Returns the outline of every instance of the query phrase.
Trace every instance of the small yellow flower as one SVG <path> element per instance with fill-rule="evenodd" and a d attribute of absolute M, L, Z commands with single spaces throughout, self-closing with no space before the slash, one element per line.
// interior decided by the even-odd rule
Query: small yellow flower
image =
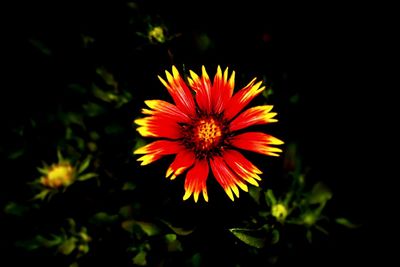
<path fill-rule="evenodd" d="M 272 216 L 273 216 L 279 221 L 284 221 L 288 214 L 288 210 L 287 210 L 286 206 L 280 203 L 273 205 L 271 209 Z"/>
<path fill-rule="evenodd" d="M 42 177 L 41 176 L 40 183 L 43 185 L 50 188 L 55 188 L 66 187 L 70 185 L 74 182 L 75 178 L 75 170 L 71 165 L 70 163 L 64 163 L 53 164 L 48 170 L 46 175 Z"/>
<path fill-rule="evenodd" d="M 166 41 L 166 37 L 165 36 L 163 27 L 159 26 L 157 26 L 153 28 L 148 32 L 148 37 L 151 42 L 155 41 L 154 40 L 160 43 L 164 43 Z"/>

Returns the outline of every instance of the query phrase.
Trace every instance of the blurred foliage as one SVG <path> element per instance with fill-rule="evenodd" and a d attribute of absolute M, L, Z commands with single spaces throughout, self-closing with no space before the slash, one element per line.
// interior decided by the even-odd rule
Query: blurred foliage
<path fill-rule="evenodd" d="M 25 33 L 20 53 L 26 56 L 27 67 L 18 74 L 26 91 L 15 92 L 12 99 L 19 103 L 18 108 L 22 115 L 16 114 L 7 121 L 0 149 L 4 177 L 0 192 L 1 248 L 17 265 L 25 260 L 34 265 L 43 266 L 216 266 L 259 266 L 285 264 L 296 251 L 305 251 L 327 243 L 331 232 L 349 231 L 362 226 L 332 209 L 330 203 L 340 196 L 323 181 L 324 177 L 313 175 L 302 139 L 296 129 L 303 99 L 301 93 L 288 85 L 286 72 L 273 63 L 251 64 L 242 60 L 258 56 L 274 60 L 269 26 L 256 31 L 246 23 L 245 32 L 237 32 L 243 22 L 230 21 L 237 28 L 220 27 L 227 31 L 219 37 L 220 28 L 196 27 L 199 17 L 192 18 L 192 24 L 185 25 L 189 15 L 180 18 L 174 13 L 162 11 L 167 6 L 151 1 L 121 1 L 109 8 L 100 4 L 81 9 L 73 4 L 66 10 L 79 15 L 57 18 L 58 12 L 44 18 L 45 22 L 35 21 Z M 249 192 L 233 203 L 226 200 L 223 192 L 210 180 L 210 203 L 182 202 L 183 178 L 172 182 L 164 180 L 163 167 L 140 168 L 131 152 L 148 142 L 138 136 L 132 124 L 146 99 L 165 99 L 169 97 L 155 76 L 174 63 L 187 72 L 204 64 L 227 65 L 242 75 L 237 78 L 237 88 L 250 76 L 261 76 L 268 88 L 257 101 L 276 104 L 282 123 L 277 130 L 287 144 L 283 158 L 271 160 L 254 156 L 254 162 L 267 172 L 260 187 L 250 186 Z M 34 6 L 34 10 L 47 10 L 48 6 Z M 49 17 L 55 24 L 56 30 L 49 28 Z M 231 43 L 236 45 L 231 49 L 225 49 Z M 160 159 L 160 165 L 167 164 Z"/>

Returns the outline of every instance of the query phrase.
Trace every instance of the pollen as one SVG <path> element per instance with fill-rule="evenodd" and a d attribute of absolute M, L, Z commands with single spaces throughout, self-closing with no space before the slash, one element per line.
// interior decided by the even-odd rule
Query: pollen
<path fill-rule="evenodd" d="M 214 148 L 219 144 L 221 139 L 222 133 L 221 125 L 213 118 L 208 118 L 206 119 L 202 119 L 198 121 L 195 125 L 193 133 L 193 137 L 195 142 L 196 148 L 200 150 L 206 151 L 210 150 Z"/>

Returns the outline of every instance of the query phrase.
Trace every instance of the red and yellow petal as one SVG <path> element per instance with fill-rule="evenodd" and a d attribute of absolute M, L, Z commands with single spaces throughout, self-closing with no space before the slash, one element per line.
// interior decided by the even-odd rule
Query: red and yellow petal
<path fill-rule="evenodd" d="M 222 112 L 224 109 L 226 105 L 230 100 L 232 96 L 233 92 L 234 84 L 235 72 L 233 72 L 228 82 L 228 68 L 226 68 L 223 75 L 220 66 L 218 66 L 216 76 L 215 74 L 212 91 L 213 92 L 212 97 L 212 103 L 214 112 L 218 114 Z"/>
<path fill-rule="evenodd" d="M 278 114 L 274 112 L 270 112 L 274 106 L 270 105 L 265 105 L 263 106 L 257 106 L 246 110 L 237 116 L 230 124 L 230 130 L 232 131 L 236 131 L 253 125 L 264 124 L 268 123 L 277 122 L 277 121 L 278 120 L 273 118 Z"/>
<path fill-rule="evenodd" d="M 195 106 L 192 94 L 182 78 L 174 65 L 172 68 L 172 75 L 167 71 L 165 71 L 168 83 L 158 75 L 158 77 L 161 82 L 165 86 L 172 97 L 177 107 L 183 112 L 189 116 L 195 116 Z"/>
<path fill-rule="evenodd" d="M 176 120 L 178 122 L 187 122 L 191 119 L 188 116 L 174 105 L 168 102 L 161 100 L 146 100 L 145 103 L 151 110 L 147 109 L 142 109 L 142 113 L 148 115 L 153 115 L 165 117 L 165 118 L 170 119 Z"/>
<path fill-rule="evenodd" d="M 184 186 L 185 190 L 185 193 L 182 200 L 187 200 L 192 194 L 196 203 L 201 192 L 206 202 L 208 202 L 208 196 L 206 184 L 207 179 L 209 172 L 209 166 L 207 160 L 203 159 L 201 160 L 197 160 L 194 165 L 193 168 L 188 171 L 186 177 Z"/>
<path fill-rule="evenodd" d="M 211 168 L 216 179 L 231 200 L 234 201 L 233 192 L 239 198 L 239 193 L 238 186 L 244 191 L 248 192 L 248 187 L 226 164 L 222 157 L 218 156 L 214 156 L 210 161 Z"/>
<path fill-rule="evenodd" d="M 225 110 L 224 112 L 225 118 L 229 120 L 235 117 L 251 100 L 262 92 L 265 88 L 264 86 L 260 87 L 262 83 L 261 81 L 255 84 L 254 84 L 256 80 L 255 77 L 251 82 L 242 89 L 240 90 L 235 94 L 233 96 L 228 102 L 225 106 Z"/>
<path fill-rule="evenodd" d="M 163 117 L 164 116 L 151 116 L 143 118 L 137 119 L 133 122 L 140 126 L 136 130 L 144 137 L 160 137 L 173 139 L 177 139 L 181 137 L 182 133 L 179 125 L 175 119 Z"/>
<path fill-rule="evenodd" d="M 193 152 L 185 149 L 185 150 L 180 151 L 176 156 L 174 160 L 167 170 L 166 174 L 166 178 L 169 178 L 168 177 L 172 180 L 173 180 L 179 175 L 183 173 L 184 171 L 192 166 L 195 160 L 195 156 Z"/>
<path fill-rule="evenodd" d="M 260 132 L 249 132 L 247 133 L 240 134 L 231 138 L 230 141 L 232 145 L 238 148 L 255 152 L 271 156 L 279 156 L 278 152 L 282 152 L 282 150 L 278 148 L 269 145 L 280 145 L 284 143 L 284 142 L 270 135 L 265 134 Z"/>
<path fill-rule="evenodd" d="M 146 154 L 143 156 L 136 160 L 141 161 L 141 165 L 146 165 L 151 163 L 166 155 L 176 154 L 181 151 L 185 149 L 182 145 L 174 141 L 160 140 L 151 143 L 142 147 L 141 147 L 134 151 L 134 154 Z"/>
<path fill-rule="evenodd" d="M 209 115 L 212 111 L 212 96 L 213 92 L 211 91 L 212 89 L 211 83 L 208 75 L 204 66 L 202 66 L 202 76 L 200 77 L 194 72 L 189 70 L 191 78 L 188 78 L 188 80 L 190 87 L 194 90 L 196 94 L 195 98 L 200 110 Z"/>
<path fill-rule="evenodd" d="M 255 186 L 259 186 L 257 181 L 255 180 L 261 180 L 261 179 L 258 174 L 262 174 L 262 172 L 239 152 L 234 150 L 226 150 L 223 155 L 223 157 L 228 166 L 232 169 L 232 171 L 244 180 L 249 183 Z"/>

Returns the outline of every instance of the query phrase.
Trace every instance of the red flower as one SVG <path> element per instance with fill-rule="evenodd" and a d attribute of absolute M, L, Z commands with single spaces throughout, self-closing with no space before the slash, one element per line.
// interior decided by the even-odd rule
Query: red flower
<path fill-rule="evenodd" d="M 150 116 L 135 120 L 138 126 L 137 130 L 143 137 L 155 137 L 164 139 L 153 142 L 136 150 L 133 154 L 145 154 L 137 160 L 143 165 L 149 164 L 166 155 L 176 154 L 175 159 L 166 172 L 166 177 L 172 179 L 186 171 L 185 189 L 184 200 L 188 199 L 192 194 L 196 203 L 201 192 L 205 200 L 208 201 L 206 181 L 208 177 L 210 167 L 216 179 L 233 202 L 234 194 L 239 197 L 238 187 L 245 191 L 249 191 L 245 182 L 258 186 L 257 180 L 262 180 L 259 176 L 262 172 L 241 154 L 237 149 L 243 149 L 271 156 L 277 156 L 282 150 L 270 145 L 281 145 L 282 141 L 270 135 L 259 132 L 236 133 L 239 131 L 250 126 L 269 123 L 277 121 L 271 105 L 257 106 L 241 112 L 249 102 L 266 88 L 261 86 L 262 82 L 255 79 L 233 95 L 235 72 L 228 78 L 228 67 L 223 74 L 219 65 L 212 84 L 203 65 L 202 76 L 200 77 L 191 70 L 187 85 L 173 65 L 172 74 L 166 71 L 167 82 L 159 76 L 158 77 L 173 98 L 175 105 L 162 100 L 148 100 L 144 103 L 151 109 L 142 109 L 142 113 Z"/>

